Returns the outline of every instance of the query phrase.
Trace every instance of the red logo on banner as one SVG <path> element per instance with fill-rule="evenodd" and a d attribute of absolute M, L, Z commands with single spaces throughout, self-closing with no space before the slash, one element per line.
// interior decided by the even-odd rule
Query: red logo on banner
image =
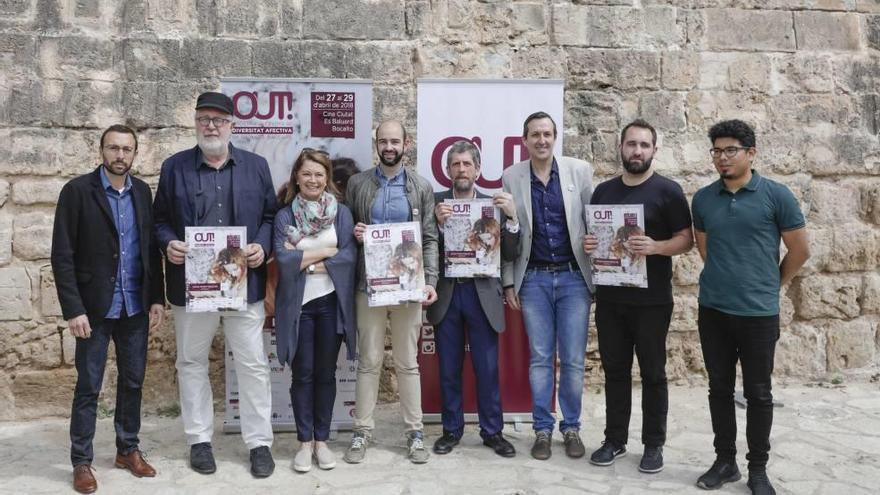
<path fill-rule="evenodd" d="M 351 92 L 312 92 L 310 105 L 311 111 L 311 136 L 316 137 L 347 138 L 354 138 L 355 116 L 355 94 Z"/>
<path fill-rule="evenodd" d="M 457 141 L 464 140 L 471 142 L 478 148 L 482 150 L 482 139 L 478 136 L 467 138 L 460 136 L 450 136 L 440 140 L 434 148 L 431 157 L 431 169 L 435 180 L 443 187 L 452 187 L 452 182 L 445 172 L 445 165 L 443 157 L 447 150 Z M 529 156 L 527 149 L 523 144 L 521 136 L 509 136 L 504 138 L 503 145 L 502 167 L 505 169 L 517 162 L 527 160 Z M 475 180 L 478 186 L 488 189 L 500 189 L 502 185 L 501 178 L 491 179 L 482 174 Z M 519 147 L 519 157 L 514 156 Z M 480 170 L 486 170 L 482 166 Z"/>
<path fill-rule="evenodd" d="M 235 117 L 245 120 L 253 118 L 260 120 L 268 120 L 272 119 L 283 120 L 289 120 L 293 119 L 292 109 L 294 100 L 293 93 L 289 91 L 272 91 L 268 93 L 268 109 L 262 112 L 259 103 L 258 92 L 241 91 L 232 96 Z"/>

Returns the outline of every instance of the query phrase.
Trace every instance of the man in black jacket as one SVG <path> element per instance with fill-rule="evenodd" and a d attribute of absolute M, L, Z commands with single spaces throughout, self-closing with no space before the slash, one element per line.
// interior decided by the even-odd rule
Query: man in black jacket
<path fill-rule="evenodd" d="M 154 477 L 156 472 L 144 459 L 138 448 L 142 389 L 146 367 L 148 332 L 160 326 L 164 318 L 164 291 L 160 255 L 152 234 L 152 194 L 146 183 L 128 174 L 137 153 L 137 138 L 133 129 L 115 124 L 104 132 L 100 141 L 101 164 L 95 171 L 73 179 L 63 187 L 58 200 L 54 225 L 51 259 L 60 304 L 71 334 L 76 338 L 75 364 L 78 375 L 71 415 L 71 461 L 74 467 L 74 489 L 82 493 L 92 493 L 98 488 L 91 470 L 98 395 L 101 389 L 109 341 L 114 340 L 117 357 L 118 378 L 114 421 L 117 447 L 116 467 L 128 469 L 137 477 Z"/>

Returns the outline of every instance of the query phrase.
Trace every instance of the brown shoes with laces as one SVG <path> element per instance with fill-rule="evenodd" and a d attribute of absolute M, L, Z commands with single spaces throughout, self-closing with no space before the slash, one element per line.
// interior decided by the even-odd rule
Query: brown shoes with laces
<path fill-rule="evenodd" d="M 135 477 L 154 477 L 156 473 L 155 469 L 145 461 L 145 460 L 140 450 L 134 450 L 125 455 L 117 453 L 115 461 L 115 466 L 118 468 L 128 469 Z"/>
<path fill-rule="evenodd" d="M 97 489 L 97 482 L 92 472 L 90 464 L 81 464 L 74 467 L 73 476 L 73 486 L 75 491 L 86 494 L 95 492 Z"/>

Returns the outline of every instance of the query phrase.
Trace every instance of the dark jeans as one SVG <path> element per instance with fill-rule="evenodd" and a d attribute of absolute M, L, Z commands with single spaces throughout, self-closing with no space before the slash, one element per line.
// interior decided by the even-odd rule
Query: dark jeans
<path fill-rule="evenodd" d="M 436 338 L 439 361 L 442 407 L 441 417 L 444 431 L 461 438 L 464 426 L 462 372 L 465 353 L 465 334 L 470 348 L 470 356 L 475 376 L 480 433 L 483 438 L 499 433 L 504 428 L 499 385 L 498 350 L 498 333 L 493 329 L 482 308 L 476 288 L 473 281 L 454 285 L 452 299 L 443 319 L 438 326 Z"/>
<path fill-rule="evenodd" d="M 298 329 L 297 349 L 292 365 L 291 399 L 297 428 L 297 437 L 300 442 L 315 441 L 326 441 L 329 437 L 330 427 L 336 394 L 336 369 L 338 354 L 343 338 L 337 331 L 337 298 L 335 292 L 310 301 L 302 307 Z"/>
<path fill-rule="evenodd" d="M 776 343 L 779 337 L 779 315 L 756 317 L 731 315 L 700 305 L 698 325 L 705 364 L 709 377 L 709 402 L 713 431 L 715 436 L 714 445 L 718 459 L 730 462 L 736 461 L 736 425 L 734 399 L 734 389 L 736 378 L 736 361 L 740 361 L 742 371 L 744 395 L 747 401 L 747 414 L 746 435 L 749 452 L 746 457 L 749 462 L 749 469 L 762 469 L 766 465 L 770 448 L 769 438 L 773 419 L 773 404 L 771 381 Z"/>
<path fill-rule="evenodd" d="M 90 339 L 76 338 L 75 365 L 78 374 L 72 407 L 70 424 L 71 460 L 73 466 L 92 463 L 94 455 L 92 442 L 95 434 L 97 401 L 102 385 L 109 343 L 112 338 L 116 351 L 118 375 L 114 421 L 116 436 L 117 453 L 127 454 L 138 448 L 139 442 L 138 434 L 141 426 L 141 398 L 146 366 L 149 317 L 144 312 L 134 316 L 115 319 L 105 319 L 100 325 L 93 325 Z"/>
<path fill-rule="evenodd" d="M 668 407 L 668 390 L 665 370 L 666 358 L 666 339 L 674 304 L 642 306 L 611 302 L 603 302 L 600 298 L 597 302 L 595 316 L 598 333 L 599 350 L 605 375 L 606 411 L 606 421 L 605 438 L 621 446 L 627 444 L 632 400 L 632 368 L 634 351 L 638 359 L 642 384 L 642 443 L 648 446 L 661 446 L 665 444 Z"/>

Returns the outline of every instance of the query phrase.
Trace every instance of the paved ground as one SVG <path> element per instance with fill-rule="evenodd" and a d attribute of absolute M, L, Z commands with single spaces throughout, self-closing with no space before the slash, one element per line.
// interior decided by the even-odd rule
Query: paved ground
<path fill-rule="evenodd" d="M 641 449 L 636 425 L 629 443 L 630 454 L 608 468 L 593 467 L 585 460 L 566 459 L 558 434 L 555 440 L 553 457 L 548 461 L 535 461 L 528 454 L 533 437 L 529 428 L 517 433 L 510 426 L 505 431 L 518 450 L 515 459 L 502 459 L 481 444 L 473 426 L 468 427 L 461 445 L 447 456 L 433 456 L 427 465 L 415 466 L 406 461 L 401 419 L 395 404 L 381 406 L 378 413 L 379 428 L 364 464 L 348 465 L 340 460 L 350 436 L 344 431 L 331 445 L 340 458 L 335 470 L 297 474 L 291 468 L 296 441 L 293 433 L 278 434 L 273 449 L 277 465 L 274 476 L 257 481 L 248 474 L 247 451 L 237 434 L 218 434 L 214 442 L 219 471 L 208 477 L 190 471 L 179 418 L 145 417 L 141 445 L 160 474 L 154 479 L 137 479 L 113 466 L 114 445 L 111 418 L 99 421 L 95 465 L 101 493 L 126 495 L 179 493 L 220 494 L 276 493 L 295 494 L 395 495 L 534 494 L 561 495 L 587 493 L 620 494 L 657 493 L 706 493 L 694 487 L 695 479 L 712 463 L 712 440 L 705 387 L 672 386 L 670 390 L 670 413 L 665 471 L 649 476 L 636 471 Z M 865 382 L 839 385 L 776 385 L 776 396 L 785 406 L 776 410 L 769 471 L 780 493 L 852 495 L 878 493 L 880 462 L 880 383 Z M 72 493 L 66 419 L 49 419 L 22 423 L 0 423 L 0 493 Z M 589 451 L 598 446 L 603 426 L 604 396 L 591 390 L 585 397 L 583 437 Z M 738 409 L 740 465 L 744 470 L 744 410 Z M 725 486 L 720 493 L 747 494 L 745 480 Z M 427 430 L 429 445 L 439 434 L 439 426 L 431 425 Z M 641 415 L 634 415 L 634 424 L 639 425 Z"/>

